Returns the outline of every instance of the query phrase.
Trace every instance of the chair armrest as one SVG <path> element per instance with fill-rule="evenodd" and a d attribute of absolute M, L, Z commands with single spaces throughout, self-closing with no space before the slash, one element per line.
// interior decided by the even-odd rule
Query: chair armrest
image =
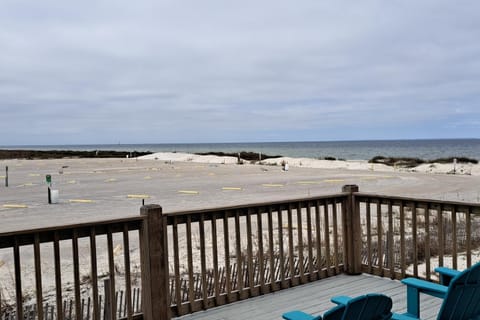
<path fill-rule="evenodd" d="M 420 320 L 419 318 L 412 315 L 406 314 L 408 313 L 403 314 L 393 313 L 391 319 L 394 320 Z"/>
<path fill-rule="evenodd" d="M 461 272 L 457 270 L 444 267 L 437 267 L 436 269 L 435 267 L 435 272 L 439 273 L 440 277 L 440 283 L 443 285 L 448 286 L 453 278 Z"/>
<path fill-rule="evenodd" d="M 347 296 L 335 296 L 331 298 L 331 302 L 332 302 L 338 305 L 345 305 L 349 302 L 348 301 L 352 299 L 351 297 Z"/>
<path fill-rule="evenodd" d="M 408 286 L 406 287 L 414 288 L 420 292 L 440 298 L 444 298 L 448 290 L 448 286 L 443 285 L 419 279 L 413 278 L 407 278 L 400 281 L 404 284 Z"/>
<path fill-rule="evenodd" d="M 320 320 L 323 318 L 320 316 L 313 316 L 304 312 L 296 310 L 295 311 L 291 311 L 283 314 L 282 317 L 283 319 L 288 320 Z"/>
<path fill-rule="evenodd" d="M 408 278 L 401 281 L 403 284 L 407 285 L 407 314 L 411 316 L 419 318 L 420 316 L 420 293 L 423 293 L 440 298 L 445 298 L 448 288 L 449 287 L 438 284 L 414 278 Z"/>

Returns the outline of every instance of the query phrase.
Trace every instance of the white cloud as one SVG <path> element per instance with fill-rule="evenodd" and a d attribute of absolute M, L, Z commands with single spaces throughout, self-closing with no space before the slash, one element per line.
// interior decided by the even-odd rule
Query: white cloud
<path fill-rule="evenodd" d="M 310 140 L 312 136 L 349 139 L 398 138 L 446 137 L 449 133 L 442 129 L 460 122 L 458 117 L 474 119 L 478 116 L 480 65 L 480 45 L 477 39 L 480 30 L 479 3 L 466 0 L 461 4 L 444 1 L 362 1 L 321 2 L 317 1 L 244 1 L 240 2 L 208 1 L 141 1 L 137 2 L 111 1 L 88 1 L 75 5 L 59 1 L 4 1 L 0 17 L 0 113 L 10 121 L 0 127 L 0 145 L 13 144 L 50 143 L 62 133 L 62 143 L 115 142 L 119 140 L 133 142 L 240 141 L 296 138 Z M 460 126 L 451 137 L 478 136 L 468 125 L 464 130 Z M 30 134 L 18 129 L 25 123 L 29 123 Z M 461 114 L 454 111 L 461 107 Z"/>

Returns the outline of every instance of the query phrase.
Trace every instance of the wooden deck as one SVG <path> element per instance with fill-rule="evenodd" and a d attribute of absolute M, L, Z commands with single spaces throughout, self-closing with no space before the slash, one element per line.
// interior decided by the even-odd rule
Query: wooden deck
<path fill-rule="evenodd" d="M 301 310 L 316 315 L 321 314 L 335 305 L 329 301 L 332 296 L 339 295 L 355 296 L 370 293 L 383 293 L 393 298 L 393 312 L 402 312 L 406 311 L 406 288 L 398 281 L 365 274 L 357 276 L 342 275 L 337 276 L 270 294 L 249 299 L 243 301 L 177 318 L 184 320 L 196 319 L 221 320 L 279 320 L 284 312 L 295 309 Z M 442 301 L 437 298 L 421 295 L 421 301 L 422 319 L 435 319 Z"/>

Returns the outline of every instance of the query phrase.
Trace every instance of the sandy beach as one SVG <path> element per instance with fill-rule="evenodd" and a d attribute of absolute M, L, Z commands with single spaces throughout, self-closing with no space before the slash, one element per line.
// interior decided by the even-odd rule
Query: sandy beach
<path fill-rule="evenodd" d="M 480 202 L 480 165 L 456 164 L 456 174 L 446 174 L 453 170 L 453 164 L 430 164 L 408 169 L 392 167 L 380 164 L 370 164 L 365 161 L 333 161 L 302 158 L 276 158 L 254 163 L 244 161 L 243 165 L 237 165 L 237 158 L 230 157 L 203 156 L 181 153 L 158 153 L 138 158 L 29 160 L 0 160 L 0 232 L 4 232 L 138 215 L 143 200 L 145 204 L 159 204 L 168 212 L 298 198 L 337 193 L 344 184 L 358 184 L 361 192 L 472 202 Z M 58 204 L 48 204 L 45 178 L 48 173 L 52 176 L 52 189 L 59 190 Z M 9 188 L 4 186 L 5 166 L 9 167 Z M 288 163 L 288 171 L 283 170 L 281 163 Z"/>
<path fill-rule="evenodd" d="M 166 212 L 219 207 L 339 193 L 344 184 L 357 184 L 362 192 L 423 198 L 472 202 L 479 202 L 480 192 L 480 167 L 476 165 L 456 165 L 456 174 L 447 174 L 453 169 L 453 165 L 424 165 L 410 169 L 390 167 L 382 164 L 370 164 L 365 161 L 336 161 L 290 158 L 277 158 L 255 163 L 245 161 L 242 165 L 237 164 L 237 158 L 231 157 L 202 156 L 179 153 L 158 153 L 133 159 L 67 159 L 45 160 L 8 160 L 0 161 L 1 168 L 9 167 L 9 187 L 4 186 L 4 173 L 0 174 L 2 183 L 0 187 L 0 232 L 6 232 L 132 216 L 138 215 L 142 204 L 160 204 Z M 0 251 L 0 272 L 2 283 L 13 285 L 11 273 L 11 252 Z M 48 204 L 45 177 L 49 173 L 52 177 L 53 189 L 59 191 L 58 204 Z M 67 283 L 72 271 L 72 261 L 65 261 L 66 269 L 62 275 Z M 117 258 L 120 262 L 122 258 L 121 242 L 115 243 Z M 24 262 L 26 270 L 33 269 L 33 262 L 28 259 Z M 139 260 L 137 248 L 133 248 L 132 259 Z M 81 268 L 88 274 L 88 258 Z M 282 163 L 288 163 L 288 171 L 284 170 Z M 89 243 L 84 243 L 86 252 Z M 28 287 L 34 288 L 32 281 Z M 100 255 L 98 259 L 107 259 Z"/>

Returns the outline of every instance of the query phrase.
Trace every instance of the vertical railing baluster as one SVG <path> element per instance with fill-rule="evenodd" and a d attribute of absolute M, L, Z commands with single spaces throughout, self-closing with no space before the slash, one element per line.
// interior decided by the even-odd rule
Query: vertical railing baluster
<path fill-rule="evenodd" d="M 467 268 L 470 268 L 472 263 L 471 254 L 472 256 L 471 247 L 471 234 L 472 230 L 471 226 L 472 208 L 469 206 L 466 210 L 465 216 L 466 220 L 466 224 L 465 229 L 466 227 L 466 252 L 467 264 Z"/>
<path fill-rule="evenodd" d="M 228 216 L 228 212 L 224 213 L 223 223 L 224 243 L 225 265 L 226 288 L 227 300 L 229 302 L 231 301 L 232 287 L 231 265 L 230 258 L 230 246 L 229 231 Z"/>
<path fill-rule="evenodd" d="M 316 253 L 317 257 L 316 262 L 316 269 L 318 272 L 318 278 L 319 280 L 322 276 L 322 259 L 321 238 L 321 230 L 322 230 L 320 214 L 320 204 L 318 200 L 316 200 L 315 203 L 315 214 L 316 236 Z"/>
<path fill-rule="evenodd" d="M 59 235 L 58 231 L 54 231 L 54 254 L 55 276 L 56 297 L 57 319 L 62 320 L 64 319 L 62 295 L 61 269 L 60 252 Z"/>
<path fill-rule="evenodd" d="M 133 316 L 132 301 L 131 290 L 131 286 L 130 253 L 129 228 L 128 230 L 128 224 L 124 224 L 123 233 L 124 258 L 125 272 L 125 304 L 126 304 L 125 308 L 127 312 L 126 314 L 128 320 L 131 320 Z"/>
<path fill-rule="evenodd" d="M 74 269 L 74 286 L 75 308 L 75 320 L 82 320 L 81 308 L 80 299 L 80 279 L 79 258 L 78 237 L 78 233 L 77 229 L 73 229 L 72 240 L 73 267 Z"/>
<path fill-rule="evenodd" d="M 239 212 L 240 211 L 236 210 L 235 215 L 235 231 L 236 245 L 237 275 L 237 290 L 239 291 L 239 295 L 242 296 L 243 291 L 244 287 L 243 274 L 243 260 L 241 248 L 241 242 L 240 221 L 240 217 Z"/>
<path fill-rule="evenodd" d="M 286 274 L 284 273 L 286 272 L 285 267 L 285 262 L 283 236 L 283 211 L 281 206 L 278 206 L 277 210 L 278 230 L 278 242 L 279 252 L 280 268 L 279 266 L 280 272 L 280 280 L 281 282 L 280 287 L 283 288 L 285 287 Z"/>
<path fill-rule="evenodd" d="M 114 258 L 113 237 L 110 225 L 107 228 L 107 237 L 108 259 L 109 274 L 110 286 L 110 295 L 111 299 L 115 299 L 116 290 L 115 279 L 115 265 Z M 110 311 L 109 313 L 113 320 L 117 318 L 116 308 L 116 304 L 114 300 L 110 304 Z"/>
<path fill-rule="evenodd" d="M 443 221 L 443 206 L 444 205 L 440 204 L 437 214 L 437 220 L 438 226 L 437 230 L 438 238 L 438 252 L 439 266 L 443 266 L 444 264 L 444 253 L 445 243 Z"/>
<path fill-rule="evenodd" d="M 247 239 L 247 261 L 248 285 L 250 296 L 253 296 L 254 282 L 254 274 L 253 261 L 252 232 L 252 225 L 251 216 L 252 214 L 251 209 L 246 209 Z"/>
<path fill-rule="evenodd" d="M 339 237 L 338 232 L 338 223 L 337 204 L 335 198 L 332 202 L 332 211 L 333 235 L 333 248 L 334 254 L 333 261 L 335 269 L 335 274 L 339 274 L 340 273 L 339 262 L 339 254 L 340 256 L 338 237 Z M 342 208 L 342 211 L 345 211 L 346 208 Z M 327 201 L 326 206 L 328 206 L 329 205 Z M 343 253 L 346 254 L 345 250 Z"/>
<path fill-rule="evenodd" d="M 259 263 L 258 261 L 259 269 L 258 268 L 259 276 L 259 283 L 256 284 L 260 286 L 260 293 L 262 294 L 266 293 L 265 282 L 265 272 L 264 268 L 265 264 L 264 257 L 263 234 L 262 213 L 260 209 L 261 208 L 257 208 L 257 228 L 258 246 L 257 251 L 258 249 L 258 255 Z"/>
<path fill-rule="evenodd" d="M 406 254 L 405 233 L 405 204 L 402 200 L 400 203 L 400 253 L 401 275 L 401 279 L 405 278 L 406 272 Z"/>
<path fill-rule="evenodd" d="M 99 292 L 98 291 L 98 277 L 97 262 L 96 239 L 96 232 L 95 227 L 91 227 L 90 232 L 90 255 L 91 269 L 92 283 L 93 305 L 93 320 L 100 320 Z"/>
<path fill-rule="evenodd" d="M 292 211 L 291 204 L 288 204 L 288 235 L 289 251 L 289 255 L 288 259 L 289 263 L 290 281 L 290 284 L 293 285 L 294 283 L 295 274 L 294 257 L 294 247 L 293 232 Z"/>
<path fill-rule="evenodd" d="M 330 240 L 330 229 L 329 216 L 328 203 L 325 199 L 323 202 L 324 214 L 325 232 L 324 230 L 325 242 L 325 252 L 326 258 L 325 256 L 327 272 L 327 276 L 331 276 L 333 268 L 332 267 L 331 251 L 330 248 L 331 247 Z"/>
<path fill-rule="evenodd" d="M 452 268 L 454 269 L 458 269 L 458 265 L 457 258 L 458 258 L 457 253 L 457 247 L 458 243 L 457 238 L 457 206 L 453 204 L 452 209 L 452 261 L 453 263 Z"/>
<path fill-rule="evenodd" d="M 268 205 L 268 232 L 269 246 L 268 244 L 269 250 L 269 258 L 270 278 L 266 281 L 269 281 L 270 285 L 271 291 L 275 291 L 277 288 L 276 284 L 275 271 L 274 256 L 275 258 L 274 251 L 275 251 L 274 244 L 273 223 L 273 218 L 272 207 Z"/>
<path fill-rule="evenodd" d="M 388 229 L 389 231 L 387 239 L 388 243 L 388 267 L 390 271 L 390 278 L 393 279 L 395 278 L 394 259 L 394 238 L 393 217 L 393 209 L 391 200 L 389 200 L 388 203 Z"/>
<path fill-rule="evenodd" d="M 301 284 L 306 282 L 305 276 L 304 263 L 304 255 L 303 232 L 302 211 L 302 203 L 298 201 L 296 210 L 297 214 L 297 236 L 298 245 L 297 243 L 298 250 L 299 272 L 300 280 Z"/>
<path fill-rule="evenodd" d="M 182 292 L 181 283 L 180 272 L 179 249 L 179 245 L 178 241 L 179 237 L 178 230 L 178 220 L 176 216 L 174 216 L 173 219 L 172 234 L 173 232 L 173 254 L 174 270 L 175 292 L 175 300 L 177 308 L 177 315 L 184 315 L 182 308 L 182 299 L 181 290 Z"/>
<path fill-rule="evenodd" d="M 212 244 L 213 266 L 213 273 L 214 289 L 214 293 L 217 304 L 218 306 L 220 303 L 220 299 L 219 301 L 220 295 L 219 270 L 218 255 L 218 249 L 217 226 L 217 213 L 213 213 L 211 219 L 211 224 Z"/>
<path fill-rule="evenodd" d="M 193 312 L 194 303 L 195 299 L 194 292 L 194 283 L 195 281 L 193 271 L 193 257 L 192 240 L 191 215 L 187 215 L 186 230 L 187 250 L 188 272 L 188 298 L 189 302 L 190 312 Z"/>
<path fill-rule="evenodd" d="M 201 280 L 201 290 L 203 306 L 204 310 L 208 307 L 208 298 L 206 272 L 207 272 L 206 267 L 206 259 L 205 236 L 205 217 L 203 213 L 200 214 L 199 227 L 200 248 Z"/>
<path fill-rule="evenodd" d="M 414 276 L 417 277 L 418 275 L 418 256 L 417 243 L 418 239 L 417 234 L 417 206 L 416 202 L 413 202 L 412 209 L 412 235 L 413 255 L 413 262 Z"/>
<path fill-rule="evenodd" d="M 376 210 L 377 218 L 377 252 L 378 266 L 380 271 L 380 275 L 383 276 L 384 274 L 384 261 L 383 257 L 384 253 L 383 246 L 383 227 L 382 222 L 383 224 L 382 217 L 382 204 L 381 200 L 378 200 L 376 204 L 377 204 L 377 212 Z"/>
<path fill-rule="evenodd" d="M 313 253 L 312 232 L 312 227 L 311 208 L 311 204 L 308 200 L 306 203 L 307 225 L 307 232 L 308 254 L 308 269 L 309 278 L 308 276 L 309 281 L 313 281 L 314 279 L 313 260 Z"/>
<path fill-rule="evenodd" d="M 424 246 L 425 250 L 426 274 L 426 279 L 429 280 L 431 279 L 431 267 L 430 260 L 431 256 L 430 249 L 430 210 L 431 208 L 429 204 L 426 204 L 425 207 L 424 220 L 425 218 L 425 242 Z"/>
<path fill-rule="evenodd" d="M 372 249 L 372 236 L 371 227 L 372 229 L 371 220 L 371 205 L 370 200 L 368 197 L 365 202 L 366 208 L 366 219 L 367 239 L 367 257 L 368 269 L 370 274 L 373 274 L 373 268 Z"/>
<path fill-rule="evenodd" d="M 16 300 L 16 317 L 21 320 L 24 318 L 23 307 L 23 303 L 22 282 L 21 269 L 20 250 L 20 246 L 18 242 L 18 238 L 15 236 L 14 249 L 13 247 L 14 261 L 15 278 Z"/>
<path fill-rule="evenodd" d="M 41 261 L 40 242 L 40 237 L 39 233 L 35 233 L 34 240 L 34 261 L 35 265 L 36 293 L 37 315 L 37 320 L 44 320 L 43 295 L 42 276 Z"/>

